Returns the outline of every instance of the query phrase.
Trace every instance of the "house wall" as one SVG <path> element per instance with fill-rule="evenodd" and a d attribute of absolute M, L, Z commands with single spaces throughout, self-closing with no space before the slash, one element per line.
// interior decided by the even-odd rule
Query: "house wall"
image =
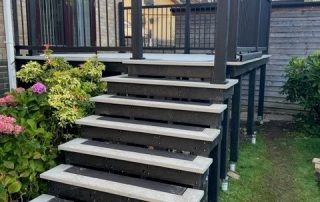
<path fill-rule="evenodd" d="M 9 86 L 8 81 L 7 63 L 6 58 L 5 38 L 4 22 L 3 9 L 3 1 L 0 1 L 0 96 L 4 94 L 4 92 L 8 91 Z"/>

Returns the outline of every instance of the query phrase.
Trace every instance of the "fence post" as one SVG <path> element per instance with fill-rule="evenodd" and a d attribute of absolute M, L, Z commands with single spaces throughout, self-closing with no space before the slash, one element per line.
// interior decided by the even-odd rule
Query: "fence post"
<path fill-rule="evenodd" d="M 125 33 L 124 22 L 125 24 L 124 19 L 124 6 L 123 2 L 119 2 L 118 5 L 118 13 L 119 17 L 118 15 L 119 22 L 118 20 L 119 34 L 119 45 L 120 47 L 124 47 L 126 46 L 125 41 Z"/>
<path fill-rule="evenodd" d="M 132 19 L 132 58 L 130 59 L 143 59 L 143 44 L 142 25 L 142 0 L 133 0 L 131 1 L 132 13 L 131 15 Z"/>
<path fill-rule="evenodd" d="M 239 17 L 239 9 L 240 3 L 239 5 L 239 0 L 231 0 L 230 11 L 230 18 L 229 31 L 228 50 L 228 57 L 227 55 L 228 61 L 235 61 L 237 56 L 237 45 L 238 35 Z"/>
<path fill-rule="evenodd" d="M 190 54 L 190 23 L 191 7 L 191 0 L 186 0 L 185 9 L 185 38 L 184 43 L 185 41 L 184 52 L 186 54 Z"/>
<path fill-rule="evenodd" d="M 228 46 L 228 39 L 230 12 L 230 0 L 218 0 L 217 5 L 217 10 L 216 19 L 217 17 L 216 26 L 216 31 L 215 40 L 216 44 L 215 49 L 215 64 L 212 68 L 211 77 L 211 83 L 225 83 L 226 79 L 226 69 Z"/>

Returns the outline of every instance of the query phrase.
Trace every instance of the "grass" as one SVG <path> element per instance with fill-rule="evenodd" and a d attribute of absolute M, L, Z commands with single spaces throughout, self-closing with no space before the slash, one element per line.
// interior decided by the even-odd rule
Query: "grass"
<path fill-rule="evenodd" d="M 252 202 L 271 202 L 275 201 L 284 202 L 320 202 L 320 187 L 315 180 L 314 171 L 314 166 L 311 162 L 313 157 L 320 157 L 320 138 L 303 138 L 295 136 L 294 134 L 283 131 L 281 127 L 265 130 L 263 129 L 259 132 L 257 145 L 253 145 L 244 140 L 241 146 L 241 150 L 239 162 L 237 166 L 237 172 L 241 176 L 240 180 L 230 180 L 230 191 L 226 193 L 221 193 L 220 201 L 224 202 Z"/>

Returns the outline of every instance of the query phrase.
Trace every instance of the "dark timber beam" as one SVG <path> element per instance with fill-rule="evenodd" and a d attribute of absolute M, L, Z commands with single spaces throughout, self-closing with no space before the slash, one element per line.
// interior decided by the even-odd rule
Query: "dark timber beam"
<path fill-rule="evenodd" d="M 230 147 L 230 152 L 231 170 L 235 172 L 235 164 L 238 160 L 239 156 L 239 146 L 240 126 L 241 104 L 241 94 L 242 80 L 242 76 L 238 76 L 240 77 L 237 77 L 239 83 L 235 85 L 234 90 L 234 94 L 232 100 L 232 111 L 231 128 Z M 234 168 L 231 167 L 234 166 Z"/>
<path fill-rule="evenodd" d="M 209 157 L 213 159 L 213 162 L 210 167 L 209 171 L 208 190 L 208 202 L 217 202 L 219 201 L 220 183 L 220 158 L 221 146 L 219 143 L 211 152 L 209 156 Z"/>
<path fill-rule="evenodd" d="M 216 29 L 215 40 L 216 44 L 215 49 L 215 63 L 214 67 L 212 67 L 211 79 L 211 83 L 225 83 L 226 81 L 226 66 L 227 60 L 228 44 L 228 40 L 230 12 L 230 0 L 219 0 L 217 3 L 217 10 L 216 19 L 217 17 L 216 25 Z"/>
<path fill-rule="evenodd" d="M 118 5 L 118 15 L 119 21 L 118 19 L 119 35 L 119 46 L 121 47 L 125 47 L 125 29 L 124 24 L 125 24 L 124 20 L 125 16 L 124 10 L 124 6 L 123 2 L 119 2 Z"/>
<path fill-rule="evenodd" d="M 143 23 L 142 16 L 142 0 L 133 0 L 131 1 L 132 13 L 131 15 L 132 19 L 132 59 L 143 59 L 143 43 L 142 24 Z"/>
<path fill-rule="evenodd" d="M 236 61 L 237 59 L 237 42 L 238 38 L 239 12 L 239 0 L 231 0 L 230 11 L 230 18 L 229 31 L 228 50 L 228 61 Z"/>
<path fill-rule="evenodd" d="M 191 12 L 191 0 L 186 0 L 186 4 L 184 5 L 186 5 L 185 20 L 185 42 L 184 53 L 186 54 L 190 54 L 190 24 L 191 18 L 190 20 Z"/>
<path fill-rule="evenodd" d="M 255 102 L 255 91 L 256 73 L 256 69 L 255 69 L 249 73 L 249 87 L 248 100 L 248 104 L 247 127 L 247 132 L 248 136 L 252 138 L 252 143 L 255 144 L 255 140 L 254 123 L 254 119 L 255 105 L 254 100 Z"/>
<path fill-rule="evenodd" d="M 222 125 L 222 133 L 221 150 L 221 164 L 220 173 L 220 177 L 222 180 L 226 180 L 227 176 L 227 168 L 228 160 L 227 153 L 228 155 L 229 129 L 229 115 L 230 103 L 230 99 L 226 99 L 228 100 L 225 100 L 224 104 L 228 106 L 228 107 L 224 112 L 223 120 Z"/>
<path fill-rule="evenodd" d="M 260 70 L 260 82 L 259 93 L 258 110 L 258 120 L 260 123 L 261 124 L 263 123 L 264 115 L 264 107 L 265 93 L 265 89 L 266 71 L 266 65 L 263 65 Z"/>

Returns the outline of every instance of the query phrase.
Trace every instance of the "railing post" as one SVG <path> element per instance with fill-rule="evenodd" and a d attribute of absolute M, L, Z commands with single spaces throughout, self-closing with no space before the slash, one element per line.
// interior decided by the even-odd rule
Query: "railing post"
<path fill-rule="evenodd" d="M 126 46 L 125 41 L 125 33 L 124 22 L 125 24 L 124 19 L 124 6 L 123 2 L 119 2 L 118 5 L 118 15 L 119 15 L 118 17 L 119 21 L 118 19 L 119 35 L 119 45 L 120 47 L 124 47 Z"/>
<path fill-rule="evenodd" d="M 42 45 L 44 44 L 40 44 L 40 43 L 37 36 L 40 35 L 36 27 L 40 24 L 40 16 L 37 15 L 37 7 L 39 6 L 39 2 L 36 0 L 28 0 L 30 1 L 26 1 L 27 11 L 27 25 L 28 41 L 28 45 L 31 46 L 37 46 Z M 30 49 L 29 50 L 29 55 L 35 55 L 39 54 L 37 50 L 33 50 L 32 48 Z"/>
<path fill-rule="evenodd" d="M 211 79 L 211 83 L 225 83 L 226 81 L 226 70 L 228 50 L 229 25 L 230 13 L 230 0 L 218 0 L 217 5 L 217 12 L 216 17 L 217 19 L 216 24 L 216 28 L 215 43 L 216 41 L 215 50 L 215 64 L 212 68 Z"/>
<path fill-rule="evenodd" d="M 185 41 L 184 52 L 186 54 L 190 54 L 190 23 L 191 7 L 191 0 L 186 0 L 185 9 L 185 38 L 184 43 Z"/>
<path fill-rule="evenodd" d="M 142 0 L 133 0 L 131 1 L 132 13 L 132 54 L 132 59 L 143 59 L 143 44 L 142 25 Z"/>
<path fill-rule="evenodd" d="M 240 4 L 239 0 L 231 0 L 230 11 L 230 18 L 229 31 L 228 50 L 228 57 L 227 55 L 228 61 L 235 61 L 237 58 L 237 47 L 238 35 L 239 17 L 239 8 Z"/>
<path fill-rule="evenodd" d="M 256 51 L 259 51 L 259 47 L 260 33 L 261 13 L 261 4 L 262 4 L 261 0 L 257 0 L 257 6 L 256 11 L 257 13 L 256 17 L 257 15 L 257 21 L 256 26 L 257 30 L 256 37 Z"/>
<path fill-rule="evenodd" d="M 19 42 L 19 28 L 18 23 L 17 8 L 17 4 L 16 0 L 12 0 L 12 4 L 13 18 L 14 28 L 13 26 L 14 32 L 14 39 L 15 45 L 20 45 Z M 20 50 L 16 48 L 16 55 L 20 55 Z"/>

